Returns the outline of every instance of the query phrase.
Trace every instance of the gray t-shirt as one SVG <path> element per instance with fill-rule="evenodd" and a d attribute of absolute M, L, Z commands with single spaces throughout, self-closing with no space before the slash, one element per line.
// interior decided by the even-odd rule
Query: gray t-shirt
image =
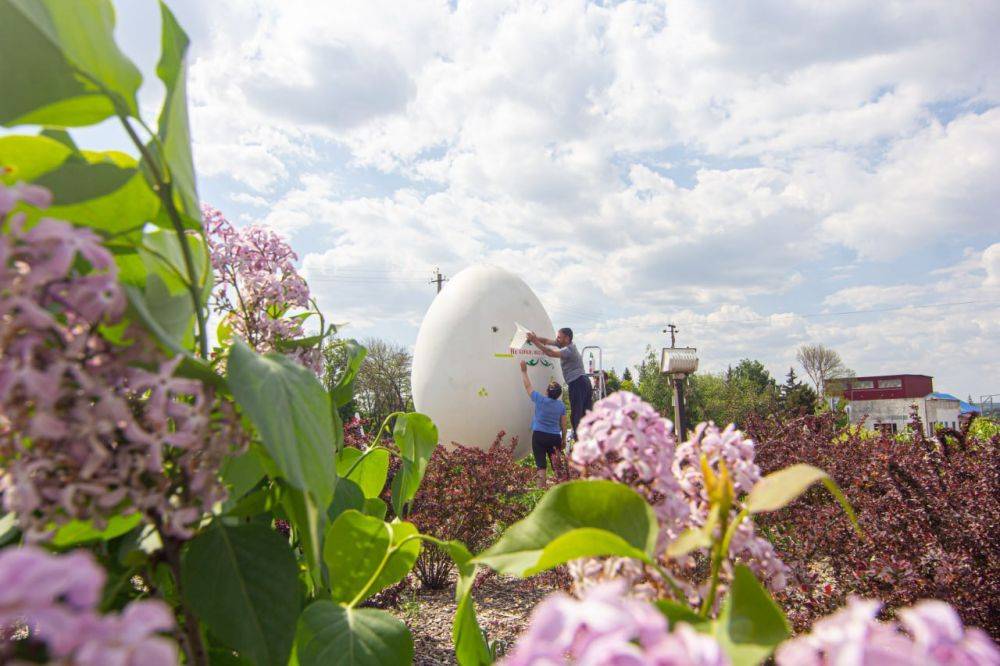
<path fill-rule="evenodd" d="M 562 372 L 567 385 L 585 374 L 583 362 L 582 358 L 575 345 L 572 343 L 560 349 L 560 358 Z"/>

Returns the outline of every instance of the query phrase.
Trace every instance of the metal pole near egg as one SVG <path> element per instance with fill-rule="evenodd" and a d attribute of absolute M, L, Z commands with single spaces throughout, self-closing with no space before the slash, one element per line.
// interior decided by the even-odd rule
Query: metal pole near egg
<path fill-rule="evenodd" d="M 698 367 L 697 349 L 693 348 L 679 348 L 674 346 L 676 327 L 670 325 L 672 347 L 662 349 L 661 364 L 661 372 L 668 375 L 671 379 L 674 390 L 674 409 L 675 433 L 680 440 L 685 439 L 687 430 L 687 419 L 683 391 L 683 382 L 687 375 L 694 373 Z"/>

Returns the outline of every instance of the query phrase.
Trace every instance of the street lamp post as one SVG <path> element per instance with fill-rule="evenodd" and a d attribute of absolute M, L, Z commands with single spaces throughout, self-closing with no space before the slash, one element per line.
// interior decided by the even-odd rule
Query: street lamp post
<path fill-rule="evenodd" d="M 698 367 L 697 349 L 693 348 L 679 348 L 671 346 L 662 350 L 661 361 L 661 372 L 668 375 L 671 379 L 674 390 L 674 403 L 675 431 L 680 440 L 685 439 L 687 430 L 687 419 L 683 391 L 683 381 L 690 374 L 694 373 Z"/>

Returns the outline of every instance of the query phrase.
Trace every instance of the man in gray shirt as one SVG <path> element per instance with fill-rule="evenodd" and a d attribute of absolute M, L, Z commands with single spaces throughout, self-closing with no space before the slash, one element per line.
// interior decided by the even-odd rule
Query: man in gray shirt
<path fill-rule="evenodd" d="M 570 417 L 575 439 L 577 438 L 577 427 L 584 414 L 593 406 L 592 386 L 584 370 L 583 360 L 573 341 L 573 331 L 569 328 L 560 328 L 554 341 L 538 336 L 532 332 L 528 333 L 527 339 L 548 356 L 560 359 L 562 372 L 569 389 Z M 550 345 L 555 345 L 558 349 L 553 349 Z"/>

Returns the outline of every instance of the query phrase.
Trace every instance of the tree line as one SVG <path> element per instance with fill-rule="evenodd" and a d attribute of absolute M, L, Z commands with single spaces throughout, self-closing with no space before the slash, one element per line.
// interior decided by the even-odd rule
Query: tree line
<path fill-rule="evenodd" d="M 759 360 L 745 358 L 721 372 L 698 372 L 686 378 L 686 400 L 690 422 L 713 421 L 718 424 L 745 423 L 751 414 L 761 417 L 775 415 L 788 418 L 815 413 L 825 407 L 821 397 L 828 380 L 854 375 L 834 349 L 818 345 L 804 345 L 797 350 L 797 360 L 808 382 L 801 378 L 794 367 L 790 367 L 781 384 Z M 380 424 L 391 412 L 413 410 L 410 380 L 412 356 L 405 346 L 377 338 L 368 338 L 363 341 L 368 353 L 357 374 L 355 398 L 341 409 L 341 416 L 345 421 L 357 415 L 373 424 Z M 637 394 L 672 419 L 673 389 L 668 378 L 660 372 L 659 358 L 653 347 L 647 346 L 644 358 L 634 369 L 626 367 L 620 376 L 614 368 L 606 372 L 607 393 L 626 390 Z M 331 343 L 324 350 L 324 384 L 335 385 L 345 364 L 343 346 Z"/>

